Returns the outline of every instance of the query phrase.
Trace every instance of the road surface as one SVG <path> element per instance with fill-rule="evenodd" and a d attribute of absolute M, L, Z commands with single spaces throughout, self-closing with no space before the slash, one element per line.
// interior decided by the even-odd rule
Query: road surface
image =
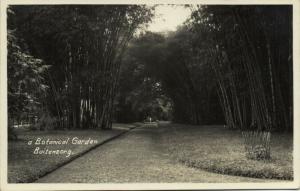
<path fill-rule="evenodd" d="M 36 181 L 36 183 L 166 183 L 183 182 L 204 183 L 215 182 L 219 183 L 238 182 L 263 182 L 267 180 L 217 174 L 198 169 L 191 168 L 179 163 L 170 157 L 167 152 L 163 149 L 159 143 L 159 128 L 154 125 L 153 126 L 146 125 L 134 129 L 122 136 L 95 149 Z"/>

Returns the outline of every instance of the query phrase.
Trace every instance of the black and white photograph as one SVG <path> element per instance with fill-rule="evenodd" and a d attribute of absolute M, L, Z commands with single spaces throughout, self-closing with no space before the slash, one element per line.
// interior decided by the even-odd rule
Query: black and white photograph
<path fill-rule="evenodd" d="M 296 80 L 299 75 L 299 63 L 294 49 L 299 47 L 295 37 L 295 22 L 299 23 L 298 2 L 290 1 L 280 4 L 254 4 L 221 2 L 214 4 L 181 2 L 176 4 L 160 2 L 150 4 L 137 2 L 127 3 L 116 2 L 74 3 L 70 1 L 55 3 L 48 1 L 20 3 L 7 0 L 1 6 L 1 86 L 2 132 L 1 139 L 2 171 L 1 190 L 40 190 L 71 189 L 71 187 L 56 187 L 56 185 L 76 185 L 73 189 L 104 189 L 148 189 L 189 189 L 220 188 L 253 188 L 295 188 L 299 188 L 299 173 L 295 167 L 299 161 L 299 144 L 299 132 L 296 128 L 297 110 Z"/>

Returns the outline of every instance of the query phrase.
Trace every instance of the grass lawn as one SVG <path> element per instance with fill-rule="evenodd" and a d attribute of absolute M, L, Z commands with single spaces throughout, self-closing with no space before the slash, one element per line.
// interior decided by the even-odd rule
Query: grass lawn
<path fill-rule="evenodd" d="M 223 174 L 260 178 L 267 178 L 289 180 L 293 180 L 293 139 L 292 134 L 286 134 L 272 133 L 271 140 L 271 161 L 257 161 L 246 159 L 244 149 L 243 140 L 239 131 L 228 130 L 221 126 L 196 126 L 177 124 L 160 124 L 161 137 L 161 143 L 167 150 L 173 158 L 180 162 L 192 167 L 199 168 L 212 172 Z"/>
<path fill-rule="evenodd" d="M 19 130 L 17 131 L 19 140 L 15 141 L 8 141 L 8 182 L 11 183 L 31 182 L 37 179 L 41 176 L 55 169 L 70 160 L 88 150 L 104 141 L 117 135 L 135 126 L 132 124 L 113 124 L 113 130 L 86 130 L 84 131 L 80 130 L 68 131 L 39 131 Z M 61 150 L 72 151 L 71 155 L 67 157 L 68 153 L 60 154 L 33 154 L 36 147 L 40 147 L 40 149 L 47 148 L 50 150 Z M 67 144 L 61 145 L 36 145 L 35 142 L 38 138 L 45 140 L 63 140 L 70 139 Z M 89 142 L 89 144 L 80 144 L 76 141 L 77 144 L 72 144 L 72 139 L 76 137 L 81 140 L 89 140 L 87 139 L 95 140 L 94 143 Z M 32 145 L 28 145 L 28 141 L 33 141 Z"/>

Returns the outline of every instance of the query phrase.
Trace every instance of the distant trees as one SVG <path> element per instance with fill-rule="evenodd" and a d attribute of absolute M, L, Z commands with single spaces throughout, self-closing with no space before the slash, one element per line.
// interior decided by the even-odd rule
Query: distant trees
<path fill-rule="evenodd" d="M 116 104 L 115 119 L 122 122 L 137 121 L 145 120 L 149 115 L 152 119 L 165 120 L 171 120 L 171 116 L 172 106 L 170 98 L 168 97 L 163 89 L 159 76 L 161 63 L 165 56 L 165 51 L 162 46 L 166 40 L 162 35 L 154 33 L 147 32 L 142 34 L 131 41 L 127 50 L 124 55 L 121 71 L 118 96 L 117 95 Z"/>
<path fill-rule="evenodd" d="M 178 122 L 194 124 L 222 124 L 223 118 L 215 89 L 216 89 L 216 83 L 213 74 L 208 65 L 209 57 L 199 57 L 199 55 L 195 53 L 195 46 L 194 42 L 196 37 L 187 26 L 184 26 L 169 36 L 167 40 L 166 47 L 167 53 L 165 63 L 162 68 L 164 72 L 161 76 L 164 86 L 174 104 L 174 119 Z"/>
<path fill-rule="evenodd" d="M 140 114 L 142 108 L 152 108 L 153 112 L 144 112 L 147 113 L 153 113 L 153 116 L 159 116 L 162 112 L 158 112 L 155 108 L 161 108 L 158 110 L 167 112 L 167 117 L 157 117 L 160 119 L 171 119 L 176 122 L 195 124 L 211 124 L 222 123 L 223 118 L 216 91 L 216 83 L 212 72 L 206 63 L 208 59 L 201 59 L 196 57 L 193 52 L 193 34 L 185 26 L 179 30 L 165 35 L 157 33 L 147 32 L 141 35 L 131 42 L 125 57 L 123 65 L 124 69 L 121 73 L 121 78 L 125 78 L 120 83 L 120 98 L 123 97 L 117 104 L 119 109 L 123 108 L 123 113 L 119 116 L 126 116 L 126 111 L 128 111 L 128 107 L 135 108 L 131 113 L 132 120 L 142 119 L 139 117 L 134 118 L 133 113 Z M 127 102 L 126 107 L 121 105 L 122 102 Z M 146 114 L 141 114 L 145 118 Z"/>
<path fill-rule="evenodd" d="M 143 24 L 150 21 L 152 14 L 152 9 L 143 5 L 82 5 L 78 6 L 74 5 L 48 6 L 45 5 L 41 6 L 12 6 L 11 8 L 16 14 L 9 17 L 15 28 L 17 34 L 25 39 L 32 54 L 40 58 L 51 67 L 47 72 L 47 85 L 50 87 L 47 92 L 47 107 L 52 116 L 56 117 L 57 123 L 57 127 L 70 129 L 73 128 L 95 128 L 110 129 L 113 106 L 113 101 L 116 94 L 116 86 L 118 79 L 121 60 L 125 47 L 132 36 L 135 30 Z"/>

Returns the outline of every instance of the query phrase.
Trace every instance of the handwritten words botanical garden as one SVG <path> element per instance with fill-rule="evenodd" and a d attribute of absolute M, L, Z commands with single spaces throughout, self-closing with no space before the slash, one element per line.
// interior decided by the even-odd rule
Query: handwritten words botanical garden
<path fill-rule="evenodd" d="M 63 139 L 51 139 L 47 138 L 47 139 L 38 137 L 34 140 L 32 140 L 28 141 L 27 145 L 31 145 L 34 147 L 33 152 L 34 155 L 66 155 L 64 156 L 69 157 L 73 154 L 74 154 L 71 148 L 76 148 L 76 145 L 80 146 L 84 146 L 93 145 L 98 143 L 98 140 L 92 139 L 91 138 L 85 139 L 81 139 L 77 137 L 70 137 Z"/>

